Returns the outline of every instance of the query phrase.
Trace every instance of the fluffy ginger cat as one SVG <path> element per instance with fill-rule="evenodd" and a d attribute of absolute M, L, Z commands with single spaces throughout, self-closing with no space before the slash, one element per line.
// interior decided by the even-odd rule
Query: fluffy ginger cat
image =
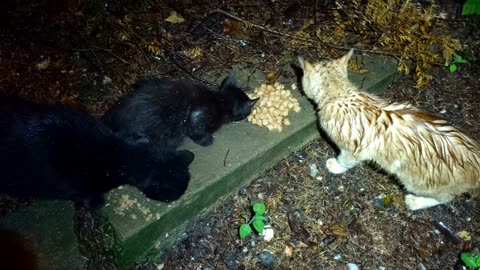
<path fill-rule="evenodd" d="M 353 48 L 349 53 L 339 59 L 312 64 L 299 57 L 300 64 L 304 72 L 302 83 L 305 94 L 317 104 L 320 125 L 326 133 L 340 149 L 338 156 L 327 160 L 326 167 L 332 173 L 341 174 L 363 161 L 373 161 L 388 172 L 396 176 L 410 194 L 405 196 L 405 203 L 410 210 L 422 209 L 449 202 L 456 196 L 468 191 L 478 197 L 480 193 L 480 147 L 476 142 L 450 125 L 446 121 L 406 103 L 390 103 L 376 96 L 362 92 L 348 80 L 347 72 L 348 62 L 353 53 Z"/>

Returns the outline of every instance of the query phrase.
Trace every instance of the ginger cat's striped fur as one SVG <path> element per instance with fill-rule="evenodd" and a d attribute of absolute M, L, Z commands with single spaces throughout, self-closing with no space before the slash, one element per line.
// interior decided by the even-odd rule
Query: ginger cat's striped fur
<path fill-rule="evenodd" d="M 348 80 L 347 73 L 348 62 L 353 53 L 352 49 L 348 54 L 338 59 L 311 64 L 299 56 L 299 61 L 304 72 L 302 81 L 304 93 L 318 105 L 319 124 L 340 150 L 338 157 L 327 159 L 326 166 L 330 172 L 338 174 L 346 171 L 362 161 L 374 161 L 384 169 L 398 178 L 408 192 L 414 193 L 405 196 L 405 203 L 409 209 L 414 210 L 430 207 L 450 201 L 456 196 L 468 191 L 477 197 L 480 192 L 480 145 L 438 117 L 418 109 L 407 103 L 391 103 L 371 94 L 361 92 Z"/>

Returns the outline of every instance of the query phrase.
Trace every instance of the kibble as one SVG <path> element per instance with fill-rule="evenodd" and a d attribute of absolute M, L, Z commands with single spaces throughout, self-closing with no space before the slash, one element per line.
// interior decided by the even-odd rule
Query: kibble
<path fill-rule="evenodd" d="M 248 121 L 254 124 L 266 127 L 268 130 L 280 132 L 283 130 L 283 125 L 287 126 L 291 125 L 290 119 L 286 118 L 291 110 L 298 112 L 301 110 L 298 100 L 294 98 L 289 89 L 286 89 L 284 85 L 277 82 L 272 85 L 263 84 L 257 88 L 249 95 L 251 99 L 260 98 L 260 99 L 256 104 L 251 113 L 248 117 Z M 296 85 L 292 84 L 292 89 L 296 89 Z"/>

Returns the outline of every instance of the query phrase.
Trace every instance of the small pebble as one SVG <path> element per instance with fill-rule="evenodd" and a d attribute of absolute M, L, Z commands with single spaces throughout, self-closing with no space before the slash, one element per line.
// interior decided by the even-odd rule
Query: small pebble
<path fill-rule="evenodd" d="M 264 228 L 264 229 L 261 235 L 262 235 L 264 240 L 267 241 L 269 241 L 273 239 L 274 235 L 274 231 L 273 227 L 272 227 L 268 225 L 267 224 Z"/>
<path fill-rule="evenodd" d="M 227 269 L 232 269 L 232 270 L 237 268 L 237 264 L 235 255 L 233 253 L 229 252 L 227 252 L 223 257 L 223 261 Z"/>
<path fill-rule="evenodd" d="M 325 238 L 321 241 L 320 246 L 320 247 L 325 248 L 332 244 L 337 238 L 334 234 L 327 234 Z"/>
<path fill-rule="evenodd" d="M 315 177 L 316 177 L 316 176 L 318 173 L 318 168 L 316 164 L 314 163 L 310 165 L 310 176 Z"/>
<path fill-rule="evenodd" d="M 259 254 L 259 258 L 262 265 L 267 268 L 273 268 L 275 263 L 275 259 L 273 255 L 268 251 L 264 251 Z"/>
<path fill-rule="evenodd" d="M 229 204 L 225 207 L 224 212 L 225 216 L 229 216 L 234 212 L 235 208 L 233 204 Z"/>
<path fill-rule="evenodd" d="M 349 270 L 358 270 L 359 269 L 357 265 L 353 263 L 348 263 L 347 265 Z"/>
<path fill-rule="evenodd" d="M 102 82 L 103 85 L 106 85 L 112 83 L 112 79 L 110 77 L 106 76 L 104 76 Z"/>
<path fill-rule="evenodd" d="M 189 236 L 187 232 L 183 232 L 185 233 L 180 234 L 179 239 L 181 241 L 187 240 Z"/>
<path fill-rule="evenodd" d="M 239 190 L 239 195 L 244 196 L 246 196 L 248 193 L 248 191 L 246 187 L 241 187 Z"/>

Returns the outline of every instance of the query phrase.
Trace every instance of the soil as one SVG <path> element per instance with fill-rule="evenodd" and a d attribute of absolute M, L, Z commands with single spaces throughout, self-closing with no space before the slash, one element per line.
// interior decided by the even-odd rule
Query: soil
<path fill-rule="evenodd" d="M 131 85 L 136 78 L 147 76 L 189 78 L 208 84 L 201 77 L 215 77 L 227 75 L 234 64 L 241 63 L 264 72 L 272 82 L 279 76 L 296 76 L 277 69 L 290 59 L 285 56 L 294 51 L 311 59 L 340 56 L 346 50 L 318 46 L 314 43 L 293 42 L 287 34 L 299 30 L 308 18 L 328 26 L 329 11 L 335 7 L 335 1 L 324 1 L 316 6 L 295 1 L 145 1 L 140 3 L 124 0 L 117 3 L 73 0 L 50 9 L 51 0 L 31 1 L 27 4 L 12 0 L 2 3 L 3 7 L 0 49 L 0 92 L 19 95 L 41 102 L 64 102 L 80 107 L 99 117 L 118 98 L 131 90 Z M 415 212 L 407 210 L 403 202 L 404 190 L 394 179 L 372 164 L 362 164 L 341 175 L 332 175 L 325 170 L 325 161 L 336 154 L 324 138 L 318 138 L 303 149 L 292 154 L 242 188 L 220 201 L 206 213 L 193 220 L 177 245 L 168 250 L 156 259 L 139 263 L 134 269 L 353 269 L 438 269 L 463 269 L 457 264 L 460 253 L 480 248 L 480 201 L 464 195 L 447 204 Z M 415 88 L 415 78 L 407 74 L 381 95 L 390 100 L 411 102 L 417 106 L 441 116 L 476 140 L 480 140 L 480 100 L 479 19 L 459 17 L 448 3 L 447 18 L 441 21 L 450 28 L 453 35 L 461 40 L 469 61 L 453 73 L 439 64 L 431 70 L 432 82 L 420 89 Z M 116 269 L 113 257 L 103 244 L 101 222 L 94 214 L 79 212 L 77 218 L 79 239 L 90 259 L 90 269 Z M 266 202 L 268 220 L 274 231 L 274 238 L 268 242 L 256 233 L 240 240 L 237 229 L 246 221 L 241 215 L 252 216 L 251 204 L 258 201 Z M 214 11 L 218 8 L 269 29 L 277 29 L 277 34 L 242 23 Z M 368 49 L 368 39 L 360 44 L 358 36 L 342 44 L 346 49 L 354 46 Z M 186 21 L 176 24 L 163 21 L 175 9 Z M 27 203 L 2 198 L 2 213 L 14 206 Z"/>

